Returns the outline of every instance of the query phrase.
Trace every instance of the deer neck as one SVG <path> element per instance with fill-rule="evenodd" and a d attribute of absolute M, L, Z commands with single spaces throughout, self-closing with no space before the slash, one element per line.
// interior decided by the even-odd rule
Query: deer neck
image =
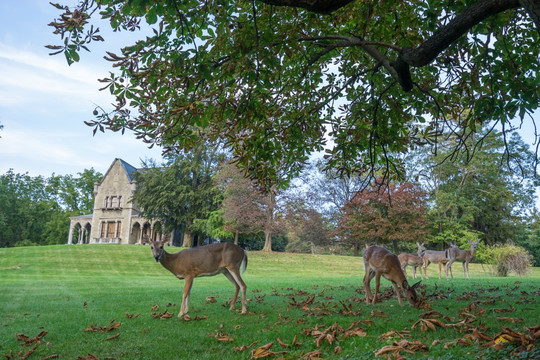
<path fill-rule="evenodd" d="M 170 254 L 164 250 L 163 248 L 159 258 L 159 261 L 163 267 L 170 271 L 174 273 L 173 270 L 173 258 L 172 254 Z"/>

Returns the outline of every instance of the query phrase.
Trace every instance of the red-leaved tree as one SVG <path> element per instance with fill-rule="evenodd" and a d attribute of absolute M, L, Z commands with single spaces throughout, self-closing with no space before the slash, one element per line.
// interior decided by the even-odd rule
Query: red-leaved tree
<path fill-rule="evenodd" d="M 392 244 L 394 251 L 397 252 L 397 245 L 399 241 L 408 242 L 423 241 L 426 234 L 427 219 L 426 214 L 426 193 L 419 186 L 406 182 L 401 184 L 384 186 L 375 185 L 370 189 L 366 189 L 359 192 L 343 208 L 344 214 L 337 227 L 335 233 L 343 243 L 353 246 L 355 256 L 359 254 L 359 249 L 362 244 Z"/>

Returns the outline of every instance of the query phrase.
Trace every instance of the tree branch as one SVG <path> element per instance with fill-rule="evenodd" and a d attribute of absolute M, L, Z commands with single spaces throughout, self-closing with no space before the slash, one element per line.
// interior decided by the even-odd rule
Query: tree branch
<path fill-rule="evenodd" d="M 297 7 L 321 14 L 329 14 L 334 11 L 343 7 L 354 0 L 258 0 L 269 5 L 282 6 L 293 7 Z"/>
<path fill-rule="evenodd" d="M 426 65 L 433 61 L 438 55 L 463 35 L 468 32 L 470 28 L 489 17 L 504 11 L 521 7 L 519 0 L 480 0 L 470 6 L 462 13 L 458 15 L 447 24 L 439 29 L 427 40 L 415 49 L 409 48 L 403 48 L 394 64 L 399 76 L 402 88 L 406 91 L 412 90 L 412 81 L 409 66 L 421 67 Z"/>

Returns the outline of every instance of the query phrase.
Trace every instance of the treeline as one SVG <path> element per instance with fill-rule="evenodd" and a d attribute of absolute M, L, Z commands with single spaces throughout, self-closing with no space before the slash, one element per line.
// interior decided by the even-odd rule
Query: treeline
<path fill-rule="evenodd" d="M 133 198 L 146 218 L 158 218 L 167 229 L 177 229 L 185 234 L 183 246 L 192 246 L 203 243 L 208 238 L 235 242 L 248 249 L 358 255 L 365 244 L 382 244 L 397 252 L 401 251 L 416 252 L 416 241 L 425 243 L 428 248 L 445 249 L 451 241 L 465 247 L 469 240 L 480 240 L 476 257 L 480 261 L 488 261 L 489 249 L 510 243 L 526 249 L 536 264 L 540 264 L 540 215 L 535 208 L 538 179 L 534 171 L 535 155 L 516 134 L 508 137 L 492 129 L 482 131 L 458 152 L 446 151 L 442 142 L 437 154 L 427 154 L 420 149 L 403 157 L 402 167 L 405 180 L 400 182 L 378 179 L 368 182 L 360 176 L 347 176 L 324 168 L 323 161 L 315 161 L 285 190 L 274 189 L 269 193 L 261 193 L 253 182 L 245 178 L 237 167 L 227 162 L 227 156 L 219 146 L 201 145 L 189 152 L 167 157 L 162 165 L 148 161 L 136 175 L 137 189 Z M 103 176 L 91 169 L 74 176 L 31 177 L 10 172 L 0 176 L 0 246 L 34 245 L 66 243 L 70 216 L 92 213 L 93 204 L 93 184 Z"/>
<path fill-rule="evenodd" d="M 103 175 L 93 169 L 88 169 L 75 176 L 69 175 L 60 176 L 56 175 L 46 178 L 42 176 L 33 177 L 26 174 L 17 174 L 11 170 L 0 176 L 0 247 L 60 244 L 66 243 L 70 224 L 69 217 L 93 212 L 93 193 L 94 183 L 101 180 Z"/>

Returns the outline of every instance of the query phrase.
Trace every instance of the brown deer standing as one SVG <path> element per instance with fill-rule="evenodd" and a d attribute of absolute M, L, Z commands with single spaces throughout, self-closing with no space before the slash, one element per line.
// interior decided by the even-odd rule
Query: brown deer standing
<path fill-rule="evenodd" d="M 469 276 L 469 263 L 473 258 L 475 254 L 476 248 L 479 242 L 479 240 L 472 242 L 468 241 L 470 245 L 470 250 L 464 250 L 460 249 L 457 245 L 451 242 L 450 241 L 451 247 L 448 251 L 448 263 L 446 267 L 446 276 L 448 280 L 448 271 L 450 270 L 451 277 L 453 281 L 452 265 L 456 260 L 462 262 L 464 273 L 464 278 L 470 279 Z"/>
<path fill-rule="evenodd" d="M 400 306 L 404 306 L 398 286 L 404 290 L 406 299 L 412 306 L 417 306 L 418 298 L 415 289 L 421 283 L 418 282 L 412 286 L 410 286 L 400 264 L 398 257 L 383 247 L 373 245 L 366 249 L 363 256 L 365 273 L 363 281 L 366 297 L 366 304 L 370 303 L 375 304 L 380 285 L 380 277 L 382 276 L 392 282 L 393 287 L 398 299 Z M 375 290 L 375 294 L 373 297 L 370 288 L 370 282 L 375 277 L 376 279 Z"/>
<path fill-rule="evenodd" d="M 242 274 L 245 271 L 248 259 L 245 251 L 236 245 L 229 243 L 220 243 L 197 247 L 183 250 L 177 253 L 171 254 L 166 252 L 163 246 L 168 239 L 158 240 L 150 240 L 145 236 L 145 242 L 150 244 L 156 262 L 160 262 L 162 266 L 174 274 L 177 278 L 185 280 L 181 307 L 178 317 L 180 317 L 188 312 L 189 308 L 189 298 L 194 278 L 204 276 L 212 276 L 222 273 L 235 285 L 235 292 L 230 305 L 230 310 L 234 309 L 235 304 L 240 288 L 242 291 L 242 305 L 241 314 L 247 314 L 246 299 L 246 286 L 240 274 L 240 267 L 243 266 Z"/>
<path fill-rule="evenodd" d="M 426 249 L 423 243 L 416 242 L 418 249 L 418 253 L 422 255 L 423 261 L 423 266 L 425 278 L 428 279 L 427 271 L 427 267 L 431 262 L 438 263 L 439 267 L 439 279 L 441 279 L 442 270 L 442 266 L 448 262 L 447 255 L 447 251 L 443 251 L 429 250 Z"/>
<path fill-rule="evenodd" d="M 420 270 L 420 275 L 423 281 L 422 267 L 423 263 L 423 259 L 420 255 L 407 253 L 403 252 L 398 255 L 398 258 L 401 264 L 402 269 L 406 277 L 408 277 L 407 273 L 406 268 L 409 264 L 412 267 L 413 271 L 413 279 L 417 278 L 416 272 L 417 266 Z"/>

